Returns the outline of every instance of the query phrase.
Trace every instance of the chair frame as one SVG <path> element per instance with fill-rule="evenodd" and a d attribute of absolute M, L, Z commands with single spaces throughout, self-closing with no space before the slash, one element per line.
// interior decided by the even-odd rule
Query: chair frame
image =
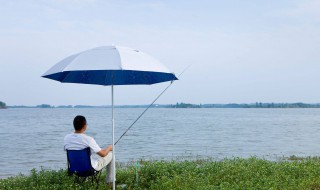
<path fill-rule="evenodd" d="M 91 178 L 91 182 L 95 181 L 97 185 L 97 189 L 99 185 L 99 180 L 101 175 L 101 171 L 103 170 L 99 170 L 99 171 L 94 169 L 91 164 L 91 157 L 90 159 L 91 154 L 90 147 L 89 147 L 81 150 L 66 150 L 67 154 L 68 170 L 68 175 L 71 176 L 76 176 L 76 181 L 80 183 L 81 183 L 85 182 L 87 178 Z M 89 162 L 90 162 L 90 166 L 91 166 L 90 170 L 79 173 L 78 172 L 74 172 L 70 171 L 71 165 L 68 152 L 79 151 L 83 151 L 86 150 Z M 81 177 L 82 179 L 82 180 L 80 179 Z"/>

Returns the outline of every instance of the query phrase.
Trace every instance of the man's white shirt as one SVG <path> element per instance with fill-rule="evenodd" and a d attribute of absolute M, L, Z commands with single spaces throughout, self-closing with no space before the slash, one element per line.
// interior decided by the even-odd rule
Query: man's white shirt
<path fill-rule="evenodd" d="M 90 147 L 91 153 L 91 163 L 93 168 L 95 168 L 97 165 L 97 160 L 95 160 L 92 156 L 93 153 L 96 153 L 100 151 L 101 149 L 94 139 L 91 137 L 82 133 L 82 134 L 75 133 L 71 133 L 71 134 L 66 135 L 64 139 L 64 149 L 73 150 L 80 150 Z"/>

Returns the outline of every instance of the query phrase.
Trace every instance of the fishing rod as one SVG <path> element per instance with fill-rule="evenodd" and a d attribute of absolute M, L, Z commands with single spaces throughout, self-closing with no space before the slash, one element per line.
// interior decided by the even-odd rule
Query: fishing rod
<path fill-rule="evenodd" d="M 171 81 L 169 85 L 156 97 L 153 101 L 139 116 L 125 131 L 114 144 L 115 145 L 121 140 L 124 135 L 125 137 L 125 135 L 130 129 L 144 114 L 156 101 L 160 98 L 169 87 L 173 84 L 175 80 Z M 192 65 L 189 65 L 178 75 L 178 79 L 190 66 Z"/>

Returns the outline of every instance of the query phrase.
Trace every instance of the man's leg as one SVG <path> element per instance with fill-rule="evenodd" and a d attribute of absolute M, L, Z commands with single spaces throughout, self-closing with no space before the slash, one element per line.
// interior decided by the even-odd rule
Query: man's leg
<path fill-rule="evenodd" d="M 107 183 L 112 183 L 113 181 L 113 166 L 111 161 L 112 161 L 112 152 L 113 151 L 109 152 L 107 156 L 103 157 L 100 157 L 97 161 L 97 166 L 94 168 L 99 171 L 105 167 L 106 166 L 107 166 L 106 169 L 106 179 Z"/>
<path fill-rule="evenodd" d="M 112 157 L 112 152 L 110 152 L 106 155 L 108 156 L 98 158 L 97 161 L 97 165 L 94 169 L 98 171 L 99 171 L 104 168 L 104 167 L 108 165 L 109 168 L 109 165 L 112 165 L 108 163 L 111 163 Z"/>

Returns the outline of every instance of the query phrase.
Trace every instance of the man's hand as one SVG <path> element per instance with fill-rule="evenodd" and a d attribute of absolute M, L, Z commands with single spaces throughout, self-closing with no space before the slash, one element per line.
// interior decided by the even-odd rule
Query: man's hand
<path fill-rule="evenodd" d="M 97 153 L 99 156 L 104 157 L 107 155 L 108 155 L 109 152 L 112 151 L 112 147 L 113 149 L 112 145 L 109 145 L 107 148 L 103 149 L 102 149 L 98 152 Z"/>

